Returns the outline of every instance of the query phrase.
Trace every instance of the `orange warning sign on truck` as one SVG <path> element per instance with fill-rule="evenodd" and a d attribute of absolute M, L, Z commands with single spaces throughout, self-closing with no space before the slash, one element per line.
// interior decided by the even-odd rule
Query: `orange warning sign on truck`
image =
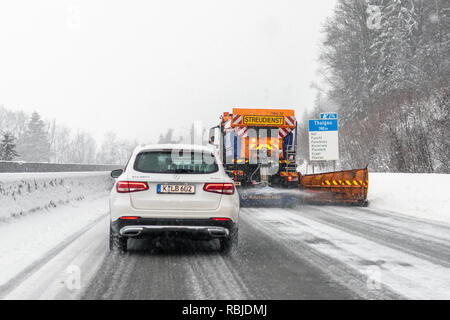
<path fill-rule="evenodd" d="M 284 117 L 280 116 L 261 116 L 255 115 L 257 116 L 249 115 L 245 115 L 243 118 L 243 124 L 246 125 L 262 125 L 275 126 L 284 125 Z"/>

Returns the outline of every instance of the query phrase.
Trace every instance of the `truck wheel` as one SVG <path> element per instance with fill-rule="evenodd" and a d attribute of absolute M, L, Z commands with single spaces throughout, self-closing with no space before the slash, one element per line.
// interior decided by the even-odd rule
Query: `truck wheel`
<path fill-rule="evenodd" d="M 369 205 L 369 201 L 367 200 L 363 200 L 365 201 L 360 202 L 360 206 L 363 207 L 368 207 Z"/>
<path fill-rule="evenodd" d="M 222 238 L 220 240 L 220 252 L 224 253 L 225 254 L 229 254 L 237 247 L 238 243 L 238 231 L 239 230 L 235 229 L 230 232 L 230 233 L 228 237 Z"/>
<path fill-rule="evenodd" d="M 123 252 L 127 251 L 127 238 L 125 237 L 120 236 L 117 232 L 114 231 L 112 227 L 110 227 L 110 235 L 109 242 L 110 250 L 113 251 L 119 250 L 119 251 Z"/>

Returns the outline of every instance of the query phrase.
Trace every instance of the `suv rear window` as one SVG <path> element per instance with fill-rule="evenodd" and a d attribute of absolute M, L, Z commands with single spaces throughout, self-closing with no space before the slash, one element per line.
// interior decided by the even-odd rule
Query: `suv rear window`
<path fill-rule="evenodd" d="M 212 153 L 200 152 L 182 151 L 173 155 L 171 151 L 146 151 L 138 154 L 134 164 L 134 169 L 137 171 L 147 173 L 169 173 L 192 174 L 204 174 L 213 173 L 218 171 L 218 165 L 215 157 Z"/>

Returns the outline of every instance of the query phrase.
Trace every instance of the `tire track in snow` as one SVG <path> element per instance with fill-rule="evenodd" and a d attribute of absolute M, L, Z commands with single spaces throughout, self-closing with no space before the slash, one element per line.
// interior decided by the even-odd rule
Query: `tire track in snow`
<path fill-rule="evenodd" d="M 193 289 L 194 295 L 193 299 L 247 299 L 251 298 L 250 293 L 244 282 L 231 265 L 226 262 L 227 257 L 224 257 L 219 254 L 202 257 L 195 257 L 186 265 L 190 285 Z"/>
<path fill-rule="evenodd" d="M 448 299 L 450 295 L 450 274 L 447 268 L 416 257 L 410 254 L 380 244 L 313 220 L 303 215 L 301 210 L 317 210 L 316 207 L 305 206 L 298 208 L 299 212 L 285 211 L 278 211 L 274 214 L 264 210 L 253 216 L 260 226 L 268 232 L 272 231 L 274 237 L 290 242 L 299 249 L 307 247 L 345 265 L 356 274 L 364 277 L 365 268 L 372 267 L 379 271 L 379 283 L 388 289 L 408 298 L 425 299 Z M 363 285 L 360 289 L 364 289 Z"/>
<path fill-rule="evenodd" d="M 360 298 L 354 292 L 329 278 L 321 269 L 307 261 L 302 255 L 292 254 L 286 243 L 278 241 L 254 224 L 253 217 L 245 218 L 249 210 L 257 214 L 259 209 L 251 209 L 247 208 L 241 211 L 239 249 L 230 259 L 226 259 L 226 262 L 232 264 L 251 293 L 251 299 L 307 299 L 355 299 Z"/>
<path fill-rule="evenodd" d="M 118 252 L 109 252 L 95 275 L 81 296 L 81 299 L 97 299 L 101 300 L 112 299 L 122 299 L 122 294 L 127 286 L 131 274 L 136 262 L 136 259 L 128 259 L 124 258 L 129 254 L 122 254 Z"/>
<path fill-rule="evenodd" d="M 264 232 L 294 255 L 298 256 L 307 261 L 310 265 L 319 269 L 328 276 L 330 280 L 338 283 L 354 292 L 355 298 L 364 299 L 400 299 L 402 297 L 383 286 L 380 290 L 369 290 L 367 285 L 368 281 L 367 276 L 351 268 L 350 266 L 327 254 L 317 250 L 316 246 L 320 244 L 324 244 L 328 246 L 334 246 L 332 242 L 323 237 L 319 237 L 307 231 L 309 227 L 307 223 L 293 220 L 289 220 L 286 214 L 290 214 L 285 210 L 278 210 L 260 209 L 251 209 L 242 218 L 249 221 L 260 232 Z M 297 232 L 292 232 L 289 228 L 297 229 L 298 226 L 301 230 L 301 238 Z"/>
<path fill-rule="evenodd" d="M 446 223 L 432 220 L 421 219 L 416 217 L 408 216 L 402 214 L 384 210 L 377 210 L 370 208 L 353 207 L 345 209 L 342 207 L 329 207 L 325 206 L 322 208 L 332 208 L 334 214 L 350 218 L 353 218 L 358 221 L 364 221 L 368 223 L 374 223 L 374 225 L 379 225 L 389 229 L 409 235 L 415 235 L 420 233 L 420 237 L 432 241 L 446 245 L 450 242 L 450 225 Z"/>
<path fill-rule="evenodd" d="M 414 233 L 412 232 L 413 226 L 405 226 L 407 230 L 403 230 L 398 226 L 389 225 L 387 221 L 367 220 L 362 215 L 346 215 L 340 208 L 330 207 L 315 208 L 315 212 L 305 210 L 300 214 L 313 220 L 339 229 L 392 248 L 406 252 L 415 256 L 441 265 L 450 268 L 450 247 L 446 239 L 440 238 L 436 236 L 432 237 L 422 234 L 420 229 L 417 225 Z"/>
<path fill-rule="evenodd" d="M 245 299 L 249 296 L 248 291 L 237 273 L 225 262 L 226 258 L 219 254 L 213 243 L 176 240 L 170 241 L 166 240 L 162 241 L 163 245 L 158 241 L 144 240 L 129 241 L 129 253 L 112 253 L 106 257 L 102 267 L 98 271 L 91 284 L 85 291 L 82 299 Z"/>

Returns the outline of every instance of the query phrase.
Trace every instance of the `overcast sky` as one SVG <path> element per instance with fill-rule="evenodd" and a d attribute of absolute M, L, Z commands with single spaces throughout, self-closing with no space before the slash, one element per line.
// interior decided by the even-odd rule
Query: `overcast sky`
<path fill-rule="evenodd" d="M 317 60 L 321 25 L 332 12 L 336 0 L 303 1 L 297 0 L 157 0 L 128 1 L 96 0 L 77 1 L 57 0 L 7 0 L 0 3 L 0 104 L 10 109 L 30 111 L 36 110 L 45 117 L 77 129 L 86 130 L 100 139 L 106 131 L 115 131 L 120 136 L 142 142 L 156 142 L 160 133 L 168 127 L 187 127 L 195 120 L 200 120 L 208 127 L 218 124 L 220 114 L 235 107 L 287 107 L 295 109 L 298 115 L 313 104 L 315 92 L 309 85 L 317 79 Z"/>

